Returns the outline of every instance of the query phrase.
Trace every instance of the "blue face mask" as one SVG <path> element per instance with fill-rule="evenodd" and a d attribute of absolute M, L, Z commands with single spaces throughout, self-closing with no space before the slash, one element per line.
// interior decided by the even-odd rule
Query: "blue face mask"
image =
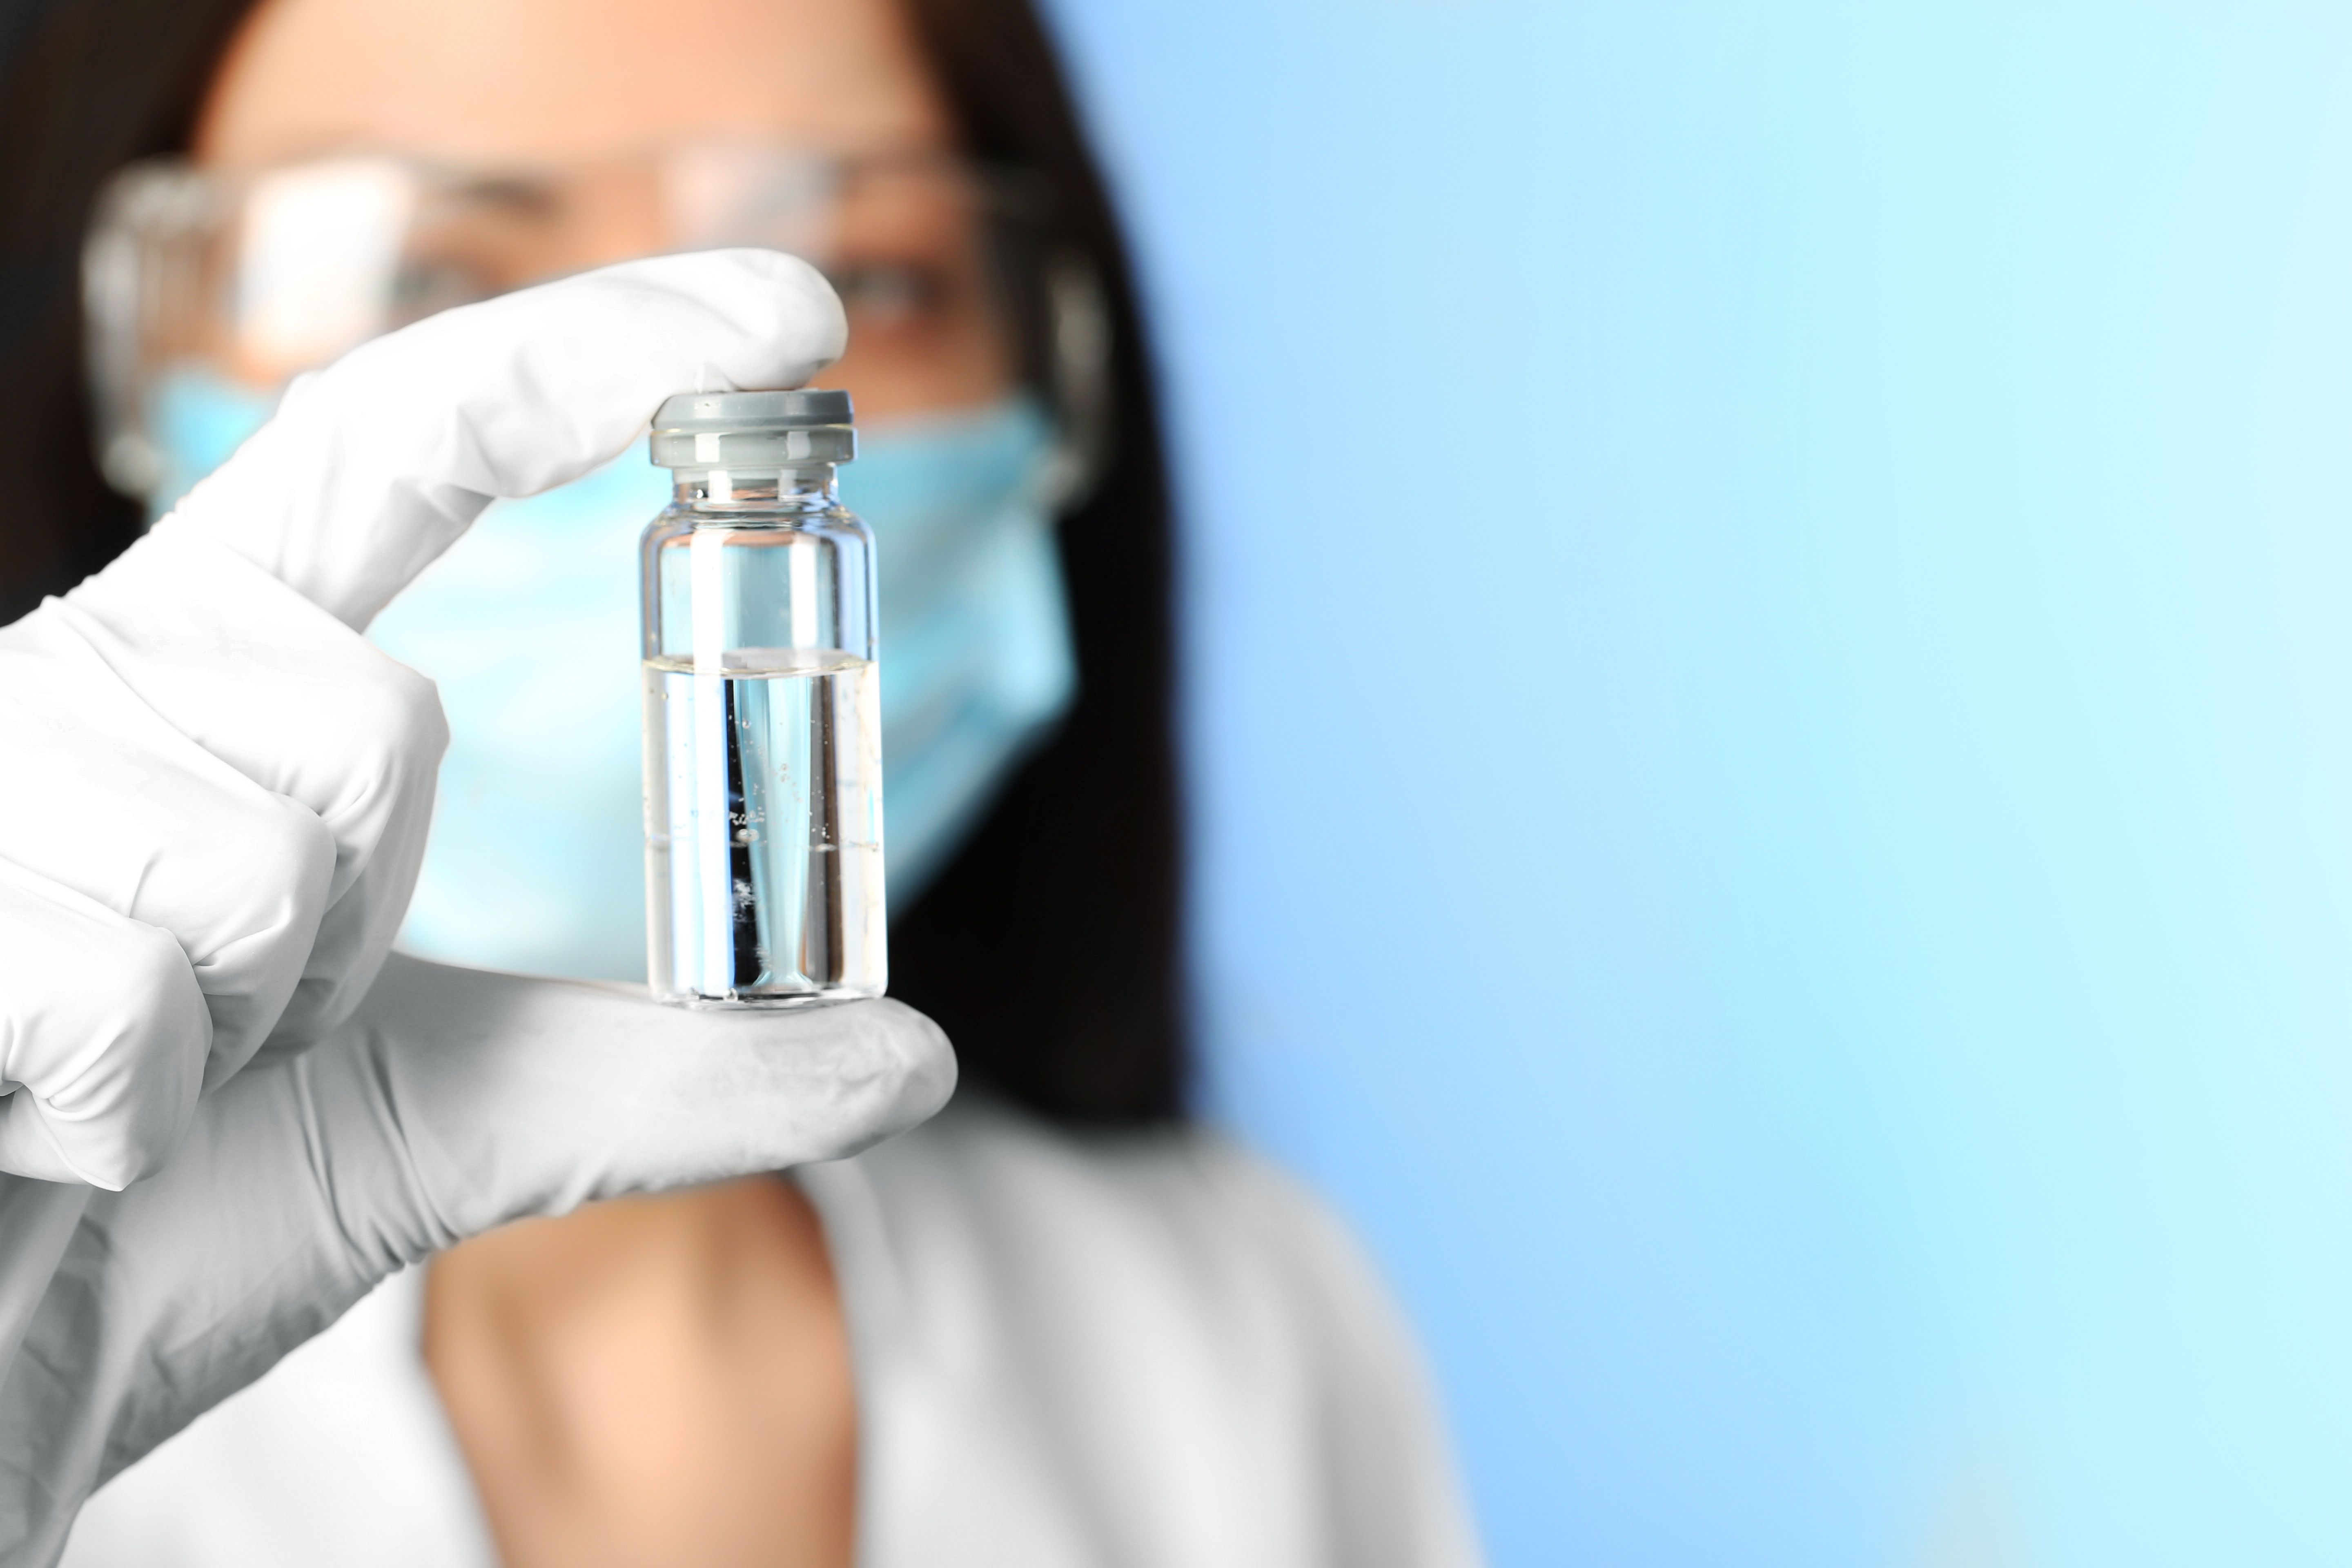
<path fill-rule="evenodd" d="M 478 966 L 590 978 L 641 979 L 645 964 L 636 536 L 670 496 L 670 478 L 637 447 L 584 478 L 527 500 L 498 502 L 374 622 L 368 634 L 381 647 L 436 680 L 452 731 L 429 844 L 401 942 L 417 954 Z M 1032 400 L 1015 397 L 975 412 L 861 429 L 858 459 L 841 470 L 843 500 L 875 528 L 879 568 L 886 848 L 891 909 L 903 912 L 951 856 L 1013 769 L 1068 707 L 1076 674 L 1048 495 L 1055 449 L 1050 423 Z M 192 484 L 267 416 L 262 407 L 226 442 L 242 395 L 225 386 L 210 403 L 193 377 L 157 403 L 159 416 L 176 398 L 184 428 L 208 432 L 210 461 L 173 445 L 171 421 L 152 421 L 172 464 Z"/>
<path fill-rule="evenodd" d="M 183 368 L 161 377 L 145 405 L 146 421 L 154 448 L 163 459 L 161 477 L 147 497 L 151 521 L 166 514 L 193 486 L 227 458 L 274 411 L 278 394 L 261 392 L 196 370 Z"/>

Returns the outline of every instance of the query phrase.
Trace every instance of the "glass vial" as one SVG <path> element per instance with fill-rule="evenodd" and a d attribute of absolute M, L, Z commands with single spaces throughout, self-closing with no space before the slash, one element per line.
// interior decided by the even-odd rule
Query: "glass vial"
<path fill-rule="evenodd" d="M 662 405 L 652 428 L 651 460 L 675 471 L 675 498 L 642 535 L 642 567 L 649 978 L 656 999 L 693 1006 L 776 1006 L 882 994 L 887 978 L 874 539 L 866 524 L 838 502 L 835 465 L 855 456 L 850 398 L 837 390 L 677 395 Z"/>

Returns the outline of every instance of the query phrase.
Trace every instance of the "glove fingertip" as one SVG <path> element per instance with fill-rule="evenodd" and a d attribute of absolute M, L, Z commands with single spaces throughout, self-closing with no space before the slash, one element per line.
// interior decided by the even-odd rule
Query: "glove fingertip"
<path fill-rule="evenodd" d="M 944 1031 L 930 1017 L 902 1003 L 885 999 L 855 1005 L 861 1052 L 874 1061 L 876 1069 L 868 1081 L 881 1091 L 860 1121 L 857 1137 L 833 1157 L 846 1157 L 906 1132 L 934 1117 L 950 1100 L 960 1078 L 956 1054 Z"/>

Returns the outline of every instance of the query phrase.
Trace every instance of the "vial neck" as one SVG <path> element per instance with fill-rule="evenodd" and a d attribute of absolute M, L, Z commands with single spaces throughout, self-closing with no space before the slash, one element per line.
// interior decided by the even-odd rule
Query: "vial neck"
<path fill-rule="evenodd" d="M 838 506 L 836 466 L 827 463 L 782 469 L 695 468 L 676 470 L 674 494 L 677 504 L 700 510 L 813 510 Z"/>

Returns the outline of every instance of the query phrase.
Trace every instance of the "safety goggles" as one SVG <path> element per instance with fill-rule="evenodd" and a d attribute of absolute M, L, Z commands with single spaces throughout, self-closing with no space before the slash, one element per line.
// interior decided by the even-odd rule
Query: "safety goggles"
<path fill-rule="evenodd" d="M 753 245 L 798 254 L 824 269 L 841 293 L 851 321 L 850 354 L 833 379 L 885 414 L 975 405 L 1024 382 L 1044 392 L 1086 470 L 1102 424 L 1107 342 L 1098 287 L 1054 239 L 1045 202 L 1022 176 L 939 155 L 841 158 L 760 142 L 707 141 L 562 166 L 471 167 L 393 154 L 351 153 L 247 171 L 205 170 L 177 157 L 145 161 L 121 170 L 101 194 L 84 254 L 84 291 L 101 467 L 118 489 L 145 495 L 161 469 L 148 437 L 152 400 L 174 370 L 193 367 L 265 393 L 372 337 L 437 311 L 584 268 L 649 254 Z"/>

